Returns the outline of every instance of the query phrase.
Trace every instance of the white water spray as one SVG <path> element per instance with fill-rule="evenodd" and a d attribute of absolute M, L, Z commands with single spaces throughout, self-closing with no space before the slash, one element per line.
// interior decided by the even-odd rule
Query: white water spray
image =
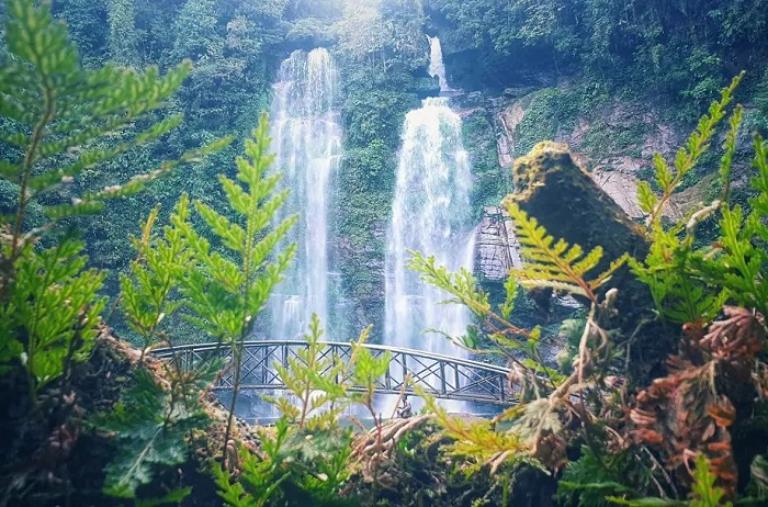
<path fill-rule="evenodd" d="M 324 327 L 329 330 L 332 326 L 329 298 L 329 246 L 328 241 L 331 197 L 342 151 L 342 132 L 339 122 L 339 115 L 335 108 L 338 87 L 336 66 L 327 49 L 319 48 L 309 52 L 295 51 L 282 64 L 279 71 L 279 80 L 274 86 L 275 95 L 272 108 L 272 128 L 273 148 L 276 155 L 275 167 L 283 174 L 282 186 L 290 191 L 289 197 L 276 219 L 280 220 L 290 214 L 299 214 L 300 221 L 283 243 L 294 242 L 299 246 L 296 259 L 285 275 L 285 280 L 276 288 L 270 303 L 271 314 L 270 339 L 291 339 L 304 335 L 312 313 L 317 313 Z"/>
<path fill-rule="evenodd" d="M 421 108 L 409 112 L 406 116 L 397 170 L 395 195 L 387 240 L 386 265 L 386 311 L 385 334 L 387 344 L 461 357 L 467 353 L 439 334 L 425 331 L 438 330 L 453 336 L 462 336 L 471 321 L 470 312 L 462 306 L 440 304 L 449 297 L 445 293 L 422 282 L 417 274 L 406 268 L 412 249 L 431 256 L 451 270 L 462 268 L 473 269 L 475 231 L 472 224 L 471 203 L 472 176 L 468 155 L 462 140 L 462 122 L 460 116 L 449 107 L 448 98 L 425 98 Z M 439 39 L 432 43 L 432 61 L 430 66 L 441 79 L 441 88 L 450 89 L 444 79 L 444 68 L 439 56 Z M 460 409 L 462 404 L 453 404 L 452 409 Z"/>
<path fill-rule="evenodd" d="M 433 37 L 427 36 L 430 44 L 430 62 L 428 70 L 429 75 L 433 78 L 437 77 L 438 79 L 441 93 L 453 91 L 449 84 L 446 76 L 446 72 L 443 60 L 442 48 L 440 40 L 438 37 Z"/>

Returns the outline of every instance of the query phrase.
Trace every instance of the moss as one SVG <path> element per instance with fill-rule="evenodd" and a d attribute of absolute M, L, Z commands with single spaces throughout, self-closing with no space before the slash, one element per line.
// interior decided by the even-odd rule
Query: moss
<path fill-rule="evenodd" d="M 644 139 L 650 130 L 650 125 L 643 122 L 635 122 L 619 125 L 611 125 L 604 121 L 595 121 L 586 134 L 580 148 L 592 157 L 597 158 L 614 153 L 635 157 L 640 157 Z"/>
<path fill-rule="evenodd" d="M 500 201 L 511 189 L 511 179 L 509 173 L 503 170 L 499 164 L 495 130 L 490 113 L 484 109 L 478 109 L 463 120 L 463 135 L 464 145 L 469 154 L 472 165 L 472 172 L 475 182 L 473 186 L 472 200 L 473 208 L 478 214 L 484 205 L 497 205 Z"/>
<path fill-rule="evenodd" d="M 518 140 L 517 147 L 518 154 L 527 152 L 533 148 L 535 144 L 542 140 L 557 138 L 560 133 L 573 130 L 580 110 L 580 102 L 578 97 L 572 93 L 559 88 L 545 88 L 530 95 L 525 115 L 516 129 L 515 133 Z"/>

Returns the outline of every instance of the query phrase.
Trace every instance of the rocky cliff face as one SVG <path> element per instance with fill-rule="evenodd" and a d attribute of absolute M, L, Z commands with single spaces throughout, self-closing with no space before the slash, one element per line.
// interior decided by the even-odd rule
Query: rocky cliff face
<path fill-rule="evenodd" d="M 519 248 L 513 232 L 513 227 L 510 217 L 502 208 L 495 206 L 485 206 L 483 210 L 483 214 L 477 231 L 476 246 L 476 270 L 481 276 L 481 281 L 488 283 L 503 283 L 510 269 L 520 265 Z"/>
<path fill-rule="evenodd" d="M 588 171 L 597 184 L 633 219 L 640 220 L 643 215 L 636 198 L 638 181 L 651 177 L 651 162 L 655 153 L 660 153 L 670 161 L 680 145 L 685 141 L 686 131 L 662 119 L 661 114 L 641 105 L 615 100 L 608 102 L 585 114 L 571 114 L 566 105 L 564 115 L 562 101 L 572 100 L 566 87 L 538 90 L 504 101 L 496 112 L 496 119 L 499 163 L 506 169 L 511 168 L 515 159 L 526 154 L 535 142 L 546 139 L 567 144 L 579 164 Z M 712 180 L 703 176 L 697 183 L 675 196 L 667 212 L 669 217 L 675 219 L 682 217 L 688 209 L 707 199 L 706 190 Z"/>
<path fill-rule="evenodd" d="M 491 113 L 496 134 L 497 155 L 502 178 L 509 175 L 515 159 L 526 154 L 537 142 L 548 139 L 567 144 L 579 164 L 584 167 L 594 180 L 632 219 L 641 220 L 643 216 L 636 199 L 638 180 L 650 177 L 650 163 L 654 154 L 658 152 L 669 158 L 684 140 L 684 134 L 677 128 L 661 120 L 659 114 L 642 110 L 640 105 L 634 105 L 616 100 L 602 105 L 586 114 L 576 112 L 568 103 L 574 99 L 566 86 L 537 89 L 508 90 L 504 96 L 486 100 L 486 107 Z M 516 251 L 508 217 L 503 217 L 499 208 L 486 205 L 479 225 L 476 264 L 479 278 L 486 282 L 502 282 L 511 266 L 510 253 Z M 671 218 L 680 218 L 689 207 L 706 199 L 706 189 L 710 182 L 704 179 L 676 196 L 668 211 Z"/>

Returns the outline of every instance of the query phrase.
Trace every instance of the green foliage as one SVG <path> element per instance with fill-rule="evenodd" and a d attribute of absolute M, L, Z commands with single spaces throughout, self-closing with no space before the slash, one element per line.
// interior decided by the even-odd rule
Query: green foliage
<path fill-rule="evenodd" d="M 239 478 L 233 481 L 229 473 L 216 465 L 213 470 L 220 496 L 231 507 L 277 505 L 298 507 L 304 505 L 331 506 L 356 505 L 353 501 L 340 499 L 338 490 L 348 476 L 347 464 L 351 450 L 351 432 L 338 429 L 307 433 L 290 424 L 285 418 L 280 418 L 272 431 L 266 430 L 261 431 L 261 455 L 255 455 L 242 448 L 241 471 Z"/>
<path fill-rule="evenodd" d="M 410 270 L 420 273 L 422 281 L 439 288 L 451 295 L 453 299 L 447 300 L 446 303 L 464 304 L 474 313 L 479 316 L 483 316 L 492 310 L 488 296 L 478 288 L 476 279 L 470 270 L 462 268 L 453 274 L 444 266 L 438 265 L 434 256 L 426 257 L 422 252 L 412 251 L 408 266 Z M 512 304 L 507 301 L 507 305 Z"/>
<path fill-rule="evenodd" d="M 246 157 L 237 158 L 238 182 L 221 175 L 220 181 L 231 206 L 239 216 L 232 220 L 199 201 L 194 203 L 199 215 L 218 239 L 221 247 L 228 249 L 227 256 L 213 249 L 210 243 L 192 226 L 189 199 L 185 196 L 180 200 L 161 236 L 152 234 L 159 210 L 154 208 L 143 227 L 141 237 L 132 240 L 138 256 L 131 266 L 131 274 L 121 276 L 122 305 L 129 324 L 144 340 L 145 350 L 160 338 L 173 346 L 175 333 L 161 329 L 162 321 L 186 306 L 189 318 L 232 348 L 237 376 L 233 400 L 237 397 L 242 359 L 242 344 L 254 319 L 265 303 L 273 286 L 292 257 L 295 247 L 290 247 L 272 263 L 271 255 L 295 219 L 290 217 L 270 231 L 273 216 L 284 200 L 285 193 L 273 195 L 280 176 L 265 176 L 274 158 L 266 153 L 269 149 L 268 126 L 264 116 L 252 140 L 246 140 Z M 108 429 L 118 428 L 133 438 L 132 446 L 122 447 L 107 479 L 106 490 L 114 496 L 134 496 L 137 485 L 149 483 L 154 465 L 179 463 L 184 457 L 184 435 L 200 421 L 201 409 L 197 401 L 200 391 L 210 383 L 221 365 L 214 362 L 197 363 L 193 372 L 182 371 L 179 358 L 175 358 L 164 368 L 169 384 L 167 393 L 156 386 L 154 394 L 149 392 L 150 385 L 140 377 L 137 391 L 129 394 L 124 403 L 138 418 L 125 417 L 125 411 L 118 411 L 116 418 L 102 423 Z M 225 440 L 228 444 L 234 413 L 232 401 Z M 145 420 L 153 424 L 146 428 Z"/>
<path fill-rule="evenodd" d="M 644 498 L 633 500 L 629 500 L 619 497 L 607 497 L 610 501 L 616 504 L 626 505 L 634 507 L 672 507 L 676 506 L 683 507 L 732 507 L 733 503 L 725 500 L 725 493 L 723 489 L 716 486 L 717 477 L 710 470 L 710 465 L 706 457 L 700 454 L 696 459 L 694 473 L 694 483 L 692 487 L 691 498 L 689 502 L 683 502 L 674 500 L 658 498 Z"/>
<path fill-rule="evenodd" d="M 768 216 L 768 142 L 764 141 L 758 136 L 755 140 L 754 149 L 755 153 L 754 164 L 757 173 L 751 183 L 756 195 L 749 202 L 749 211 L 744 211 L 740 205 L 723 204 L 720 225 L 721 236 L 715 248 L 703 252 L 694 258 L 694 264 L 689 271 L 689 275 L 705 281 L 708 286 L 721 288 L 729 300 L 740 306 L 758 309 L 764 316 L 768 311 L 768 285 L 766 281 L 766 269 L 768 269 L 768 254 L 766 254 L 766 241 L 768 241 L 768 228 L 764 219 Z"/>
<path fill-rule="evenodd" d="M 480 85 L 486 85 L 500 79 L 508 82 L 523 82 L 525 73 L 536 67 L 554 76 L 577 75 L 586 81 L 611 90 L 617 95 L 624 92 L 650 100 L 656 104 L 672 101 L 671 116 L 686 120 L 708 102 L 712 92 L 721 87 L 733 61 L 733 55 L 753 51 L 760 55 L 766 51 L 766 41 L 758 38 L 768 25 L 764 0 L 729 2 L 705 0 L 692 4 L 614 0 L 554 0 L 545 3 L 523 0 L 500 2 L 493 0 L 431 0 L 429 7 L 439 24 L 445 17 L 452 25 L 441 34 L 461 48 L 473 48 L 466 73 L 480 76 Z M 749 65 L 749 72 L 763 72 L 763 57 L 740 59 L 739 65 Z M 532 141 L 551 137 L 547 134 Z M 522 147 L 526 152 L 533 144 Z"/>
<path fill-rule="evenodd" d="M 286 199 L 286 192 L 274 193 L 280 178 L 279 174 L 266 175 L 274 160 L 274 155 L 269 154 L 270 138 L 267 117 L 264 113 L 251 139 L 245 140 L 245 156 L 236 158 L 237 182 L 221 174 L 219 178 L 223 191 L 236 218 L 231 219 L 200 201 L 194 201 L 195 209 L 207 228 L 217 239 L 223 252 L 213 248 L 210 241 L 195 229 L 188 215 L 188 197 L 184 195 L 178 205 L 173 224 L 187 245 L 195 261 L 181 282 L 181 292 L 194 324 L 206 333 L 231 346 L 235 373 L 235 378 L 224 442 L 226 450 L 234 419 L 235 404 L 239 391 L 244 341 L 250 332 L 256 317 L 268 300 L 272 289 L 282 279 L 282 275 L 295 254 L 296 244 L 291 244 L 281 252 L 275 252 L 287 232 L 296 223 L 296 216 L 291 216 L 273 226 L 273 218 Z"/>
<path fill-rule="evenodd" d="M 348 366 L 351 370 L 350 380 L 352 384 L 363 387 L 363 393 L 351 393 L 349 397 L 351 401 L 366 406 L 376 420 L 376 412 L 374 402 L 377 383 L 388 371 L 392 357 L 388 350 L 377 357 L 368 349 L 364 346 L 368 339 L 371 330 L 370 326 L 363 331 L 357 341 L 352 343 L 352 355 Z"/>
<path fill-rule="evenodd" d="M 352 404 L 360 404 L 370 412 L 374 420 L 378 418 L 374 401 L 378 381 L 387 373 L 392 356 L 388 351 L 377 356 L 365 347 L 372 327 L 364 329 L 356 341 L 351 343 L 352 351 L 349 359 L 327 353 L 327 344 L 320 341 L 323 333 L 318 318 L 314 313 L 310 323 L 309 334 L 305 335 L 306 347 L 298 351 L 294 357 L 289 357 L 286 365 L 274 364 L 279 376 L 285 386 L 288 395 L 277 398 L 265 398 L 278 408 L 282 417 L 299 428 L 311 431 L 329 430 L 337 427 L 340 415 Z"/>
<path fill-rule="evenodd" d="M 689 507 L 717 507 L 719 506 L 732 507 L 733 503 L 725 500 L 725 493 L 723 489 L 716 486 L 717 476 L 711 472 L 709 462 L 703 455 L 699 455 L 696 460 L 694 474 L 694 483 L 692 489 L 692 500 Z"/>
<path fill-rule="evenodd" d="M 186 436 L 194 429 L 204 426 L 208 422 L 205 413 L 195 404 L 186 403 L 167 392 L 159 385 L 147 370 L 137 369 L 134 378 L 134 385 L 122 395 L 121 400 L 111 412 L 102 415 L 96 423 L 100 428 L 115 433 L 117 448 L 115 459 L 106 467 L 105 493 L 122 498 L 134 498 L 139 487 L 150 483 L 156 471 L 162 468 L 179 464 L 185 461 L 187 452 Z"/>
<path fill-rule="evenodd" d="M 557 88 L 545 88 L 535 92 L 529 97 L 525 115 L 515 130 L 516 139 L 515 154 L 520 155 L 527 153 L 538 143 L 546 139 L 554 139 L 562 132 L 575 126 L 575 121 L 581 108 L 577 98 L 579 91 L 564 91 Z"/>
<path fill-rule="evenodd" d="M 29 0 L 10 0 L 6 38 L 12 58 L 0 71 L 0 93 L 3 97 L 1 113 L 7 120 L 0 134 L 14 160 L 1 162 L 0 175 L 19 185 L 18 212 L 13 229 L 14 236 L 20 236 L 25 210 L 31 201 L 38 201 L 47 193 L 73 183 L 78 175 L 136 147 L 153 142 L 179 125 L 182 117 L 173 115 L 128 136 L 131 125 L 162 105 L 179 87 L 191 68 L 187 62 L 161 76 L 156 68 L 141 72 L 108 66 L 95 70 L 83 69 L 76 48 L 69 40 L 65 26 L 53 20 L 48 7 L 37 8 Z M 100 210 L 104 200 L 134 193 L 151 180 L 167 172 L 183 161 L 192 161 L 222 145 L 220 141 L 202 149 L 187 153 L 179 160 L 160 164 L 156 170 L 133 178 L 123 183 L 72 197 L 72 204 L 44 207 L 47 214 L 53 222 L 67 216 Z M 113 132 L 123 133 L 123 139 L 107 148 L 92 147 Z"/>
<path fill-rule="evenodd" d="M 750 489 L 754 497 L 764 500 L 768 499 L 768 459 L 763 455 L 756 455 L 750 466 L 751 478 Z"/>
<path fill-rule="evenodd" d="M 341 402 L 347 393 L 344 385 L 338 382 L 339 378 L 343 378 L 347 366 L 341 357 L 325 354 L 326 346 L 320 340 L 323 333 L 317 315 L 313 313 L 310 324 L 310 332 L 305 337 L 307 346 L 297 352 L 295 357 L 288 357 L 287 365 L 275 364 L 275 368 L 289 395 L 278 398 L 268 398 L 280 411 L 283 418 L 302 429 L 314 430 L 332 428 L 345 407 Z"/>
<path fill-rule="evenodd" d="M 88 358 L 105 301 L 97 296 L 105 274 L 85 269 L 86 258 L 79 255 L 84 245 L 66 238 L 51 248 L 41 249 L 37 243 L 63 218 L 100 211 L 105 200 L 134 193 L 146 184 L 184 162 L 190 162 L 221 147 L 227 140 L 217 141 L 201 149 L 187 152 L 180 159 L 164 162 L 155 170 L 98 191 L 72 192 L 71 204 L 58 203 L 54 193 L 75 185 L 77 176 L 137 147 L 153 142 L 179 125 L 181 116 L 171 116 L 137 131 L 131 128 L 161 106 L 175 92 L 190 69 L 186 63 L 161 76 L 155 67 L 141 73 L 109 66 L 93 70 L 85 69 L 64 25 L 53 20 L 49 5 L 25 0 L 8 0 L 5 33 L 8 51 L 0 76 L 1 115 L 0 138 L 6 154 L 0 162 L 0 175 L 17 193 L 11 205 L 13 213 L 2 217 L 3 238 L 0 247 L 0 302 L 6 339 L 2 349 L 2 362 L 19 361 L 27 369 L 31 394 L 66 372 L 73 363 Z M 32 209 L 39 215 L 36 226 L 30 230 L 27 218 Z M 103 149 L 102 142 L 118 133 L 120 139 Z"/>
<path fill-rule="evenodd" d="M 221 243 L 226 255 L 213 248 L 210 241 L 193 227 L 186 213 L 179 213 L 174 222 L 190 248 L 200 268 L 189 271 L 183 282 L 182 292 L 190 309 L 195 316 L 195 323 L 209 335 L 229 343 L 241 341 L 251 328 L 255 315 L 259 313 L 267 301 L 272 288 L 280 281 L 283 272 L 295 253 L 295 245 L 291 245 L 279 254 L 272 263 L 270 256 L 297 219 L 293 216 L 272 227 L 272 218 L 285 199 L 285 192 L 273 194 L 281 177 L 277 174 L 265 175 L 275 159 L 269 153 L 268 123 L 264 114 L 252 138 L 245 141 L 245 157 L 237 157 L 237 182 L 221 174 L 219 180 L 237 220 L 233 220 L 200 201 L 194 201 L 195 209 L 209 230 Z M 178 205 L 178 210 L 186 210 L 188 199 L 185 195 Z"/>
<path fill-rule="evenodd" d="M 570 245 L 562 239 L 556 242 L 534 218 L 529 216 L 513 202 L 509 202 L 506 209 L 514 221 L 516 236 L 522 245 L 521 256 L 526 259 L 524 267 L 513 271 L 510 276 L 517 278 L 521 285 L 528 288 L 539 287 L 547 287 L 587 297 L 594 303 L 597 299 L 596 290 L 606 283 L 612 274 L 622 266 L 626 257 L 613 261 L 608 269 L 591 280 L 585 279 L 586 275 L 597 267 L 603 256 L 603 249 L 599 246 L 587 253 L 578 245 Z"/>
<path fill-rule="evenodd" d="M 377 382 L 387 372 L 391 358 L 389 353 L 376 356 L 364 346 L 370 333 L 370 327 L 364 330 L 356 342 L 351 343 L 352 353 L 347 359 L 328 353 L 327 345 L 320 341 L 322 334 L 319 320 L 314 315 L 306 338 L 306 346 L 289 359 L 287 366 L 275 365 L 281 380 L 286 386 L 286 395 L 279 398 L 269 397 L 265 398 L 277 407 L 281 414 L 273 430 L 265 429 L 260 432 L 261 452 L 256 458 L 245 449 L 241 449 L 240 476 L 235 480 L 223 469 L 215 467 L 214 472 L 220 495 L 228 505 L 358 505 L 353 499 L 345 500 L 338 498 L 341 488 L 352 472 L 351 461 L 353 437 L 352 429 L 341 427 L 340 418 L 345 409 L 354 404 L 361 404 L 372 414 L 377 430 L 381 430 L 381 421 L 374 404 Z"/>
<path fill-rule="evenodd" d="M 138 257 L 130 265 L 130 276 L 124 273 L 120 275 L 121 295 L 121 306 L 126 316 L 130 328 L 143 339 L 143 353 L 157 340 L 171 338 L 161 330 L 162 323 L 175 314 L 181 307 L 181 302 L 174 297 L 186 270 L 193 262 L 192 255 L 178 228 L 170 226 L 165 226 L 162 237 L 153 236 L 153 228 L 158 216 L 159 208 L 155 208 L 149 215 L 142 229 L 141 238 L 131 238 Z M 176 222 L 184 220 L 188 210 L 184 208 L 185 202 L 180 202 L 171 220 Z"/>
<path fill-rule="evenodd" d="M 525 384 L 529 382 L 534 390 L 538 392 L 540 376 L 546 376 L 552 385 L 561 382 L 562 376 L 544 364 L 539 351 L 541 336 L 541 328 L 525 329 L 509 321 L 517 291 L 518 277 L 516 271 L 511 273 L 505 285 L 507 292 L 505 300 L 495 311 L 489 300 L 489 295 L 479 289 L 472 273 L 463 268 L 453 274 L 444 266 L 438 265 L 434 257 L 425 257 L 421 252 L 411 252 L 408 268 L 420 273 L 422 281 L 441 289 L 453 297 L 443 303 L 463 304 L 476 316 L 482 320 L 482 326 L 470 326 L 465 337 L 446 336 L 456 344 L 475 352 L 497 354 L 504 356 L 522 371 L 525 378 L 521 379 L 521 383 Z M 487 340 L 480 339 L 481 329 L 485 331 L 484 336 Z M 489 342 L 491 346 L 484 345 Z"/>
<path fill-rule="evenodd" d="M 630 494 L 634 491 L 646 488 L 651 476 L 647 473 L 640 478 L 635 476 L 638 469 L 647 471 L 647 468 L 637 466 L 638 457 L 632 455 L 632 451 L 624 451 L 617 454 L 611 454 L 599 449 L 594 449 L 583 445 L 579 459 L 568 464 L 564 470 L 562 478 L 558 482 L 558 490 L 557 497 L 563 504 L 584 507 L 595 507 L 615 505 L 605 497 L 626 494 Z"/>
<path fill-rule="evenodd" d="M 451 452 L 473 458 L 475 466 L 491 465 L 493 471 L 506 461 L 526 459 L 541 466 L 557 467 L 561 458 L 557 447 L 565 447 L 563 417 L 568 403 L 562 400 L 573 395 L 567 389 L 584 383 L 585 373 L 599 355 L 589 348 L 602 349 L 605 333 L 600 326 L 599 312 L 611 304 L 608 297 L 604 303 L 599 303 L 597 291 L 624 262 L 625 256 L 613 262 L 607 271 L 588 281 L 586 275 L 597 267 L 602 258 L 602 249 L 598 247 L 585 255 L 578 245 L 569 245 L 562 239 L 556 242 L 536 220 L 530 217 L 513 202 L 507 202 L 508 211 L 515 223 L 515 233 L 522 246 L 521 257 L 526 260 L 524 267 L 511 270 L 506 286 L 506 296 L 497 313 L 490 305 L 487 295 L 477 290 L 473 275 L 464 269 L 454 274 L 417 251 L 413 253 L 408 267 L 420 273 L 423 281 L 443 290 L 454 297 L 447 302 L 463 304 L 482 319 L 482 329 L 487 330 L 495 352 L 503 354 L 513 367 L 510 377 L 521 403 L 500 414 L 495 420 L 512 424 L 506 431 L 499 431 L 493 426 L 480 422 L 468 422 L 448 415 L 431 400 L 427 403 L 448 435 L 455 439 Z M 548 287 L 584 296 L 591 302 L 591 309 L 579 345 L 578 368 L 567 377 L 547 366 L 539 353 L 541 329 L 526 330 L 508 322 L 518 283 L 528 288 Z M 462 345 L 474 348 L 476 342 L 464 339 Z"/>
<path fill-rule="evenodd" d="M 134 0 L 107 0 L 107 17 L 109 25 L 109 31 L 108 44 L 110 57 L 117 64 L 128 66 L 136 65 L 139 61 L 138 46 L 138 36 L 135 26 Z"/>
<path fill-rule="evenodd" d="M 489 420 L 472 420 L 462 417 L 451 416 L 444 408 L 440 407 L 434 399 L 424 393 L 418 393 L 424 398 L 429 411 L 434 414 L 446 435 L 453 440 L 449 447 L 449 452 L 462 457 L 469 457 L 472 461 L 472 469 L 476 471 L 491 462 L 494 469 L 507 459 L 522 459 L 526 449 L 526 444 L 515 431 L 497 431 Z"/>
<path fill-rule="evenodd" d="M 696 129 L 691 135 L 684 146 L 677 151 L 674 162 L 673 167 L 658 153 L 654 156 L 655 180 L 661 192 L 659 196 L 654 194 L 648 182 L 642 182 L 638 187 L 638 201 L 642 210 L 648 214 L 648 223 L 653 227 L 658 227 L 665 207 L 672 195 L 678 188 L 686 176 L 694 169 L 696 165 L 709 148 L 711 140 L 715 133 L 716 127 L 725 116 L 727 109 L 733 98 L 733 94 L 744 76 L 743 72 L 734 78 L 729 86 L 722 90 L 720 100 L 713 102 L 708 112 L 700 120 Z"/>
<path fill-rule="evenodd" d="M 218 39 L 216 31 L 217 20 L 215 10 L 215 2 L 211 0 L 187 0 L 178 14 L 177 22 L 174 32 L 178 34 L 173 50 L 173 56 L 178 59 L 189 58 L 197 59 L 211 53 L 221 52 L 223 48 Z"/>
<path fill-rule="evenodd" d="M 263 455 L 261 456 L 247 452 L 242 453 L 242 458 L 240 464 L 242 471 L 239 480 L 233 482 L 229 473 L 219 466 L 214 466 L 213 471 L 219 491 L 219 495 L 227 505 L 234 507 L 262 507 L 268 505 L 269 501 L 278 491 L 282 482 L 290 477 L 290 472 L 280 470 L 282 459 L 281 452 L 286 441 L 289 429 L 289 423 L 281 418 L 276 425 L 274 437 L 263 433 L 262 447 Z"/>
<path fill-rule="evenodd" d="M 644 262 L 631 260 L 632 268 L 640 280 L 648 285 L 658 310 L 666 318 L 674 322 L 707 322 L 717 314 L 724 303 L 729 302 L 764 312 L 768 309 L 765 304 L 768 291 L 763 283 L 766 261 L 763 244 L 768 236 L 763 220 L 768 213 L 768 177 L 765 143 L 758 137 L 755 142 L 754 166 L 758 171 L 751 184 L 756 194 L 750 201 L 750 210 L 746 215 L 741 206 L 729 204 L 731 174 L 739 131 L 743 117 L 743 109 L 737 105 L 730 119 L 719 170 L 722 189 L 721 198 L 691 215 L 688 220 L 665 228 L 661 219 L 664 207 L 685 176 L 708 149 L 718 123 L 724 118 L 734 90 L 741 80 L 740 74 L 712 106 L 686 144 L 677 154 L 673 171 L 659 155 L 655 156 L 656 181 L 661 193 L 656 195 L 647 183 L 639 187 L 639 199 L 642 207 L 649 215 L 650 252 Z M 713 245 L 700 247 L 696 241 L 696 229 L 699 224 L 718 212 L 722 215 L 719 221 L 719 237 Z"/>
<path fill-rule="evenodd" d="M 81 255 L 83 243 L 66 238 L 56 246 L 46 249 L 37 249 L 30 245 L 23 247 L 14 264 L 14 279 L 7 281 L 4 292 L 7 298 L 0 308 L 0 333 L 3 337 L 0 353 L 0 367 L 6 367 L 12 362 L 20 362 L 27 371 L 32 395 L 62 375 L 73 364 L 87 359 L 98 331 L 99 315 L 105 304 L 105 300 L 97 295 L 105 275 L 95 270 L 85 270 L 87 259 Z"/>

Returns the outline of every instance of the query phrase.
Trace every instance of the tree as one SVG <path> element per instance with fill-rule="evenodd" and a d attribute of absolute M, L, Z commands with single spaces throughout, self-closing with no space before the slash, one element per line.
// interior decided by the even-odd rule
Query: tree
<path fill-rule="evenodd" d="M 107 0 L 107 14 L 109 26 L 109 35 L 108 40 L 109 54 L 113 62 L 122 65 L 129 66 L 133 66 L 138 64 L 140 60 L 138 48 L 138 37 L 135 26 L 135 16 L 133 0 Z"/>

